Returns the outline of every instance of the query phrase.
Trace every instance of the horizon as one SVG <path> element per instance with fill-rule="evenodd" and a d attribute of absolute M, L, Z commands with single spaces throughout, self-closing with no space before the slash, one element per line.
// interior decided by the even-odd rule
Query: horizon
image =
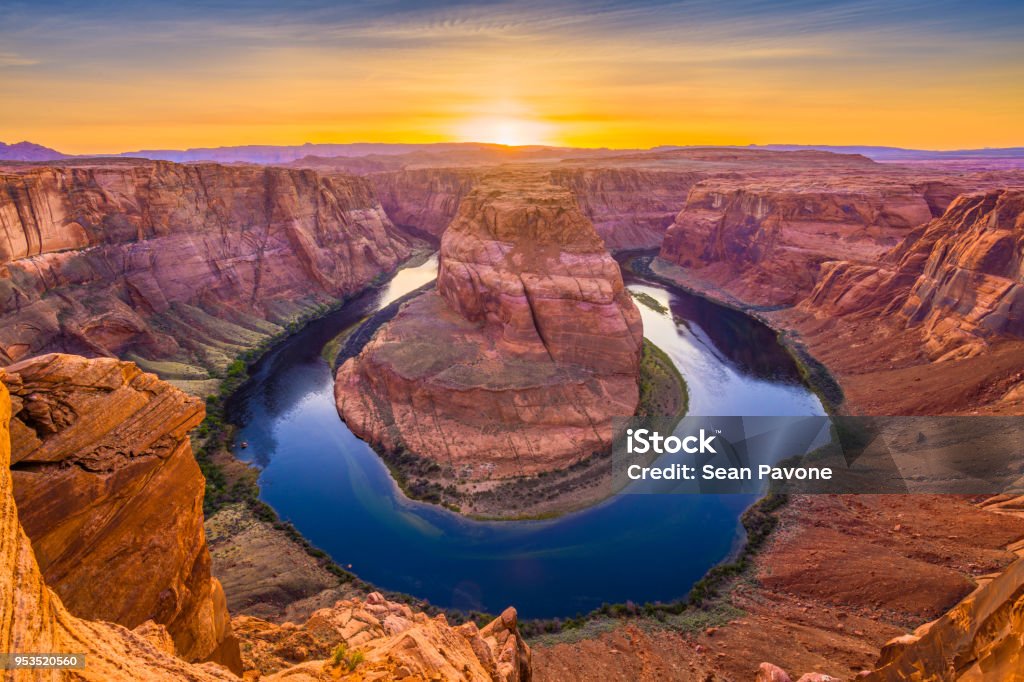
<path fill-rule="evenodd" d="M 679 144 L 665 143 L 644 147 L 619 147 L 606 145 L 592 146 L 575 146 L 540 144 L 528 144 L 514 145 L 478 140 L 446 140 L 434 142 L 391 142 L 358 140 L 345 142 L 306 142 L 277 144 L 258 142 L 243 142 L 236 144 L 208 145 L 194 145 L 178 147 L 160 147 L 148 145 L 133 149 L 93 151 L 82 153 L 70 153 L 60 148 L 33 140 L 23 139 L 13 142 L 6 142 L 0 138 L 0 145 L 11 147 L 18 145 L 34 145 L 66 155 L 70 158 L 109 157 L 133 158 L 129 155 L 150 152 L 185 152 L 250 148 L 293 148 L 325 146 L 398 146 L 421 147 L 458 145 L 499 147 L 510 150 L 521 149 L 558 149 L 592 151 L 650 152 L 661 149 L 762 149 L 768 151 L 786 151 L 772 148 L 795 147 L 811 150 L 819 149 L 841 154 L 846 153 L 856 154 L 858 149 L 871 149 L 931 153 L 952 153 L 959 152 L 1016 150 L 1024 149 L 1024 143 L 1001 146 L 934 148 L 920 148 L 878 144 L 808 143 L 773 142 L 740 144 L 709 144 L 697 143 Z M 365 155 L 372 155 L 377 152 L 370 151 Z"/>
<path fill-rule="evenodd" d="M 112 150 L 179 149 L 250 145 L 351 144 L 367 140 L 414 144 L 468 142 L 584 148 L 641 149 L 656 146 L 739 146 L 775 144 L 893 147 L 937 151 L 1015 146 L 1024 92 L 1005 84 L 1024 81 L 1024 5 L 1006 0 L 969 8 L 950 0 L 893 4 L 875 0 L 716 3 L 710 0 L 579 3 L 575 0 L 541 3 L 392 2 L 381 5 L 304 0 L 283 10 L 268 1 L 164 4 L 149 0 L 126 7 L 107 1 L 85 3 L 47 0 L 6 3 L 0 10 L 0 97 L 18 104 L 0 111 L 0 139 L 22 138 L 71 154 L 108 154 Z"/>

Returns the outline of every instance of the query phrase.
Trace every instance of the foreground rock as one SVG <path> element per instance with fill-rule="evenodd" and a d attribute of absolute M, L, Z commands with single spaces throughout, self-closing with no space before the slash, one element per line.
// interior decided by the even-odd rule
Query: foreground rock
<path fill-rule="evenodd" d="M 54 354 L 30 359 L 0 370 L 0 380 L 11 393 L 11 475 L 24 529 L 31 538 L 40 570 L 48 584 L 72 613 L 83 618 L 110 621 L 132 629 L 150 620 L 168 628 L 176 654 L 188 660 L 217 660 L 239 669 L 238 646 L 232 636 L 224 593 L 211 571 L 203 526 L 202 502 L 205 482 L 192 454 L 188 434 L 204 417 L 202 403 L 126 362 Z"/>
<path fill-rule="evenodd" d="M 848 682 L 864 670 L 873 670 L 886 643 L 940 617 L 992 577 L 1015 563 L 1024 535 L 1024 518 L 978 506 L 960 497 L 937 495 L 795 495 L 778 513 L 778 524 L 766 546 L 754 557 L 752 569 L 708 609 L 697 609 L 659 623 L 653 620 L 624 624 L 607 633 L 570 644 L 532 643 L 535 678 L 562 682 L 613 679 L 688 682 L 692 680 L 754 680 L 764 660 L 789 673 L 794 682 L 809 670 Z M 1009 605 L 998 616 L 963 624 L 991 641 L 1022 632 L 1008 627 Z M 945 678 L 927 675 L 911 679 L 932 680 Z"/>
<path fill-rule="evenodd" d="M 303 314 L 313 313 L 364 286 L 409 256 L 409 246 L 383 213 L 368 184 L 360 178 L 289 169 L 154 162 L 109 161 L 24 168 L 0 174 L 0 365 L 49 351 L 135 358 L 163 376 L 202 387 L 210 385 L 209 371 L 220 371 L 234 358 Z"/>
<path fill-rule="evenodd" d="M 638 376 L 642 331 L 639 313 L 625 289 L 619 269 L 568 191 L 524 176 L 501 176 L 477 188 L 465 200 L 442 241 L 437 291 L 425 293 L 405 305 L 393 320 L 380 329 L 358 357 L 348 360 L 338 372 L 335 394 L 339 412 L 356 434 L 388 451 L 407 451 L 460 470 L 467 477 L 514 476 L 564 467 L 608 446 L 612 436 L 612 417 L 632 415 L 638 403 Z"/>
<path fill-rule="evenodd" d="M 226 669 L 213 663 L 198 665 L 187 663 L 174 655 L 174 645 L 165 628 L 150 621 L 144 623 L 134 632 L 120 625 L 78 618 L 67 611 L 60 598 L 46 585 L 31 544 L 20 524 L 12 490 L 10 436 L 12 404 L 5 384 L 0 381 L 0 651 L 15 653 L 51 652 L 62 653 L 85 653 L 87 669 L 69 672 L 67 678 L 98 681 L 189 680 L 197 682 L 238 679 Z M 14 680 L 42 679 L 38 671 L 24 670 L 9 673 Z"/>
<path fill-rule="evenodd" d="M 516 611 L 510 608 L 482 629 L 470 622 L 456 627 L 449 625 L 443 614 L 433 618 L 413 611 L 406 605 L 387 601 L 378 593 L 372 593 L 363 600 L 346 600 L 317 611 L 302 625 L 288 623 L 277 625 L 253 617 L 239 616 L 234 622 L 244 643 L 245 669 L 272 675 L 265 679 L 309 680 L 333 679 L 337 674 L 352 672 L 359 679 L 397 680 L 404 679 L 467 681 L 526 682 L 531 679 L 531 650 L 518 633 Z"/>
<path fill-rule="evenodd" d="M 531 679 L 531 651 L 519 635 L 514 608 L 480 630 L 473 623 L 451 628 L 442 616 L 431 618 L 372 594 L 364 601 L 343 601 L 315 613 L 303 626 L 278 626 L 247 616 L 234 620 L 243 641 L 249 680 L 272 672 L 270 679 L 302 680 L 439 679 L 479 682 L 526 682 Z M 12 484 L 11 443 L 24 442 L 26 424 L 11 415 L 25 411 L 25 399 L 9 395 L 6 382 L 0 382 L 0 650 L 6 653 L 33 653 L 44 652 L 86 654 L 86 668 L 43 676 L 32 670 L 9 672 L 5 680 L 76 679 L 103 682 L 130 682 L 176 680 L 195 682 L 239 679 L 226 668 L 214 663 L 190 664 L 176 655 L 177 643 L 165 626 L 149 619 L 131 630 L 122 625 L 73 616 L 56 593 L 49 588 L 37 561 L 36 550 L 21 526 Z M 112 578 L 134 587 L 142 602 L 149 589 L 146 572 L 161 569 L 161 557 L 143 547 L 125 547 L 116 564 L 108 564 L 110 574 L 99 579 L 92 589 L 114 602 L 132 598 Z M 74 400 L 75 386 L 65 377 L 72 399 L 61 412 L 47 412 L 59 422 L 77 419 L 82 403 Z M 159 527 L 150 524 L 137 527 L 136 542 L 155 546 L 164 541 Z M 131 450 L 119 441 L 132 430 L 127 427 L 97 441 L 113 449 Z M 165 397 L 179 393 L 134 370 L 146 387 Z M 93 366 L 128 370 L 131 365 L 109 361 L 81 361 Z M 159 494 L 173 495 L 173 491 L 150 490 L 159 504 Z M 67 444 L 75 440 L 73 427 L 64 434 Z M 40 421 L 45 413 L 36 406 L 31 411 Z M 97 559 L 87 552 L 80 555 L 85 563 Z M 109 404 L 114 419 L 120 418 L 114 404 Z M 147 452 L 139 450 L 136 456 L 146 460 Z M 131 395 L 120 394 L 130 405 Z M 178 511 L 169 506 L 168 516 Z M 168 406 L 158 398 L 153 401 Z"/>

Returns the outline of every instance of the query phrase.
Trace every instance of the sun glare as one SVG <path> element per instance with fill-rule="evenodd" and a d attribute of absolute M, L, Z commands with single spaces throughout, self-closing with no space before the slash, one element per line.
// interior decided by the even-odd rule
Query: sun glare
<path fill-rule="evenodd" d="M 493 143 L 511 146 L 538 145 L 552 145 L 552 131 L 550 125 L 539 121 L 520 118 L 502 117 L 471 119 L 459 128 L 458 134 L 461 139 L 465 141 Z"/>

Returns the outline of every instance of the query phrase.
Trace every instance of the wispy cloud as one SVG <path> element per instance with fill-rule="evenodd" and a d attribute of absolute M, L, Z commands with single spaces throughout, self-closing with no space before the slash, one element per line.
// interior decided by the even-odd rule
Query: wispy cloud
<path fill-rule="evenodd" d="M 0 4 L 0 98 L 15 98 L 20 106 L 0 108 L 0 133 L 22 137 L 45 134 L 83 137 L 129 146 L 301 140 L 312 135 L 336 139 L 450 136 L 465 117 L 519 116 L 546 120 L 564 141 L 627 145 L 679 141 L 799 141 L 813 135 L 828 141 L 865 141 L 942 146 L 941 138 L 997 144 L 1024 94 L 1005 85 L 1024 79 L 1024 2 L 1004 0 L 969 5 L 955 0 L 683 0 L 432 1 L 224 0 L 139 1 L 6 0 Z"/>

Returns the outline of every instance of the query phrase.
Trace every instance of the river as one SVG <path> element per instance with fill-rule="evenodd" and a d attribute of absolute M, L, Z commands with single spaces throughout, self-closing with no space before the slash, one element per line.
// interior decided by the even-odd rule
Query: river
<path fill-rule="evenodd" d="M 403 269 L 381 288 L 358 297 L 336 312 L 310 324 L 265 355 L 250 371 L 251 377 L 229 401 L 229 417 L 241 428 L 236 441 L 249 443 L 235 455 L 261 465 L 261 497 L 315 545 L 365 580 L 384 588 L 408 593 L 440 606 L 496 612 L 514 604 L 523 618 L 565 617 L 587 612 L 603 603 L 669 601 L 684 596 L 709 568 L 727 557 L 741 539 L 740 514 L 755 498 L 741 495 L 618 495 L 594 507 L 553 520 L 488 522 L 470 520 L 438 507 L 409 500 L 398 489 L 379 457 L 340 421 L 333 402 L 332 372 L 321 351 L 327 342 L 365 316 L 435 278 L 437 261 L 435 256 L 422 265 Z M 671 357 L 689 384 L 691 415 L 824 415 L 820 402 L 800 381 L 796 367 L 771 330 L 746 315 L 652 282 L 626 277 L 629 289 L 650 295 L 670 311 L 661 313 L 639 302 L 646 335 Z"/>

